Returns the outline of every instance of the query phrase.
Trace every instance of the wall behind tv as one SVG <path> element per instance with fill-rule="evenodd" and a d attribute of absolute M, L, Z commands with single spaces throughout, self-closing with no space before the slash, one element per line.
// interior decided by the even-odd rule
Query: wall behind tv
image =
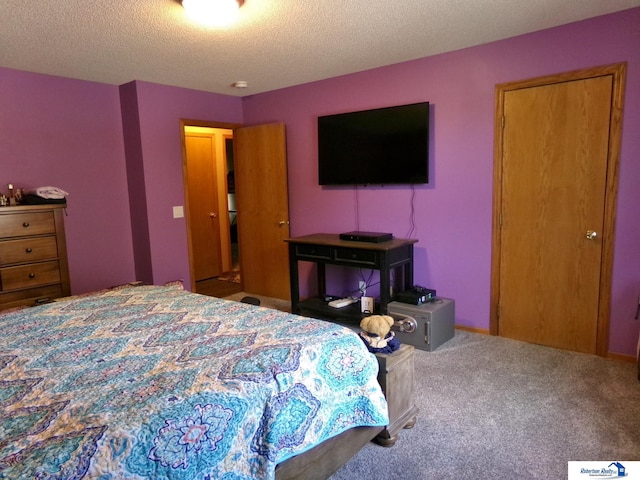
<path fill-rule="evenodd" d="M 489 329 L 489 314 L 493 172 L 494 107 L 496 84 L 619 62 L 628 62 L 625 111 L 620 168 L 610 333 L 610 352 L 634 356 L 639 324 L 633 319 L 640 289 L 640 218 L 638 214 L 640 169 L 640 57 L 637 49 L 640 44 L 640 8 L 488 44 L 391 66 L 289 88 L 245 98 L 243 108 L 245 124 L 257 124 L 277 119 L 286 122 L 288 155 L 291 234 L 295 236 L 318 232 L 340 232 L 354 229 L 391 232 L 397 237 L 405 237 L 410 230 L 410 209 L 413 192 L 410 187 L 325 188 L 318 186 L 316 117 L 320 115 L 424 101 L 431 101 L 431 184 L 415 187 L 416 250 L 415 279 L 417 284 L 436 289 L 439 295 L 456 299 L 456 324 L 484 330 Z M 303 275 L 307 292 L 313 288 L 313 275 Z M 330 287 L 340 292 L 343 286 L 335 279 Z M 359 205 L 359 223 L 356 222 L 356 197 Z"/>

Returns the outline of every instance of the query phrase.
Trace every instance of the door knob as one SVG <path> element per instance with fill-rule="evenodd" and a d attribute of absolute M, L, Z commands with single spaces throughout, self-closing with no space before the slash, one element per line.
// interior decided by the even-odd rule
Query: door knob
<path fill-rule="evenodd" d="M 278 223 L 278 225 L 282 227 L 282 226 L 290 224 L 289 223 L 289 221 L 281 220 Z"/>
<path fill-rule="evenodd" d="M 217 214 L 214 212 L 210 212 L 209 215 L 210 217 L 215 219 L 216 217 L 217 219 Z"/>
<path fill-rule="evenodd" d="M 597 235 L 597 232 L 590 230 L 589 229 L 586 233 L 586 238 L 590 240 L 592 240 L 596 239 Z"/>

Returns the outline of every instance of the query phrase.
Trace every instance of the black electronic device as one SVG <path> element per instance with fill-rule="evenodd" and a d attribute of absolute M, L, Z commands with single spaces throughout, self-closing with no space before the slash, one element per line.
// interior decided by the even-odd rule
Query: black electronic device
<path fill-rule="evenodd" d="M 397 301 L 408 304 L 417 305 L 435 301 L 436 297 L 436 291 L 432 289 L 428 289 L 417 285 L 410 289 L 397 294 Z"/>
<path fill-rule="evenodd" d="M 418 103 L 317 117 L 319 185 L 374 185 L 397 184 L 424 184 L 429 182 L 429 102 Z"/>
<path fill-rule="evenodd" d="M 339 237 L 341 240 L 354 241 L 366 242 L 375 243 L 380 243 L 392 240 L 394 236 L 390 233 L 377 232 L 355 231 L 345 232 L 340 234 Z"/>

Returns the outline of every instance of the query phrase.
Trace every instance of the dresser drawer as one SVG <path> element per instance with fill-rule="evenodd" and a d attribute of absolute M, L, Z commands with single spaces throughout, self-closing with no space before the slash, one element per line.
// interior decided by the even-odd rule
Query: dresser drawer
<path fill-rule="evenodd" d="M 60 271 L 58 261 L 50 261 L 21 266 L 9 267 L 0 268 L 0 280 L 3 292 L 4 291 L 33 287 L 60 282 Z"/>
<path fill-rule="evenodd" d="M 355 249 L 347 248 L 337 248 L 335 253 L 337 262 L 341 262 L 353 264 L 361 264 L 371 266 L 377 266 L 379 261 L 377 252 L 372 250 Z"/>
<path fill-rule="evenodd" d="M 63 297 L 62 286 L 60 285 L 54 285 L 52 286 L 40 287 L 12 292 L 0 293 L 0 310 L 2 310 L 19 307 L 29 307 L 50 302 L 57 298 Z"/>
<path fill-rule="evenodd" d="M 0 242 L 0 266 L 11 264 L 35 262 L 50 259 L 57 259 L 58 253 L 56 237 L 51 236 L 49 237 L 35 237 L 23 239 Z"/>
<path fill-rule="evenodd" d="M 0 215 L 0 237 L 16 237 L 46 234 L 56 234 L 54 214 L 51 212 L 25 212 L 8 215 Z"/>

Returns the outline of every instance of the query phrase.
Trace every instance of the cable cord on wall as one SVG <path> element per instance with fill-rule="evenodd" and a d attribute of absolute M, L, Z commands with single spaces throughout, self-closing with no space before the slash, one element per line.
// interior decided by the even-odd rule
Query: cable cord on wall
<path fill-rule="evenodd" d="M 410 212 L 409 215 L 409 229 L 406 235 L 406 238 L 412 238 L 415 233 L 416 229 L 415 212 L 415 201 L 416 193 L 415 184 L 410 185 L 411 190 L 411 194 L 410 198 L 409 207 Z M 353 192 L 354 192 L 354 197 L 355 229 L 360 231 L 360 227 L 359 200 L 359 190 L 358 185 L 355 185 Z"/>
<path fill-rule="evenodd" d="M 414 184 L 411 184 L 410 210 L 409 223 L 409 230 L 405 238 L 412 238 L 416 228 L 415 219 L 415 195 L 416 193 Z"/>
<path fill-rule="evenodd" d="M 365 289 L 367 289 L 374 284 L 371 283 L 374 274 L 374 270 L 372 269 L 370 270 L 367 278 L 365 278 L 365 275 L 362 269 L 359 269 L 360 280 L 364 282 L 365 284 Z"/>
<path fill-rule="evenodd" d="M 355 213 L 355 221 L 356 231 L 360 230 L 359 225 L 359 198 L 358 194 L 359 190 L 358 189 L 358 185 L 355 185 L 354 192 Z"/>

